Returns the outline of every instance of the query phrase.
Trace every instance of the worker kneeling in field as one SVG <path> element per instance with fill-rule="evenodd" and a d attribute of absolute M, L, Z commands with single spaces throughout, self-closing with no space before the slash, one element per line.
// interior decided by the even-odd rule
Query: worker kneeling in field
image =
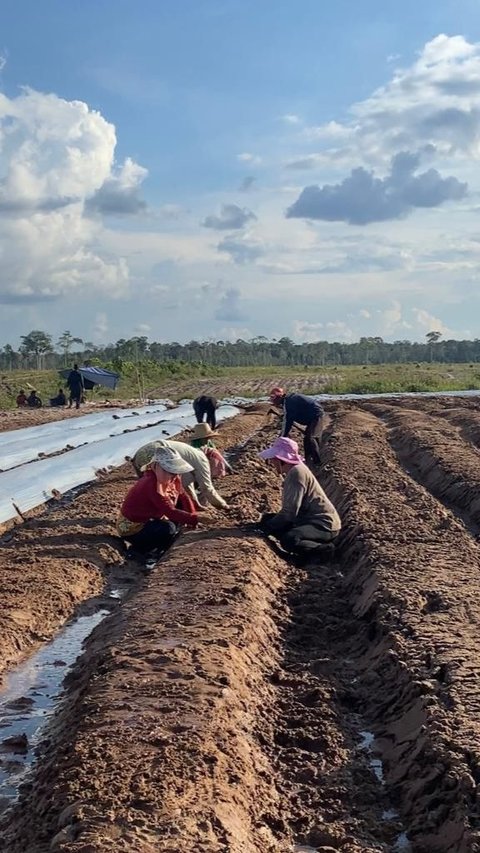
<path fill-rule="evenodd" d="M 341 520 L 334 506 L 311 471 L 304 463 L 298 451 L 298 444 L 291 439 L 280 437 L 270 447 L 259 454 L 262 459 L 269 460 L 279 474 L 284 475 L 281 512 L 264 514 L 259 525 L 264 532 L 275 536 L 286 551 L 299 554 L 333 551 L 333 544 L 341 529 Z"/>
<path fill-rule="evenodd" d="M 154 552 L 157 558 L 170 546 L 178 532 L 178 526 L 185 525 L 194 529 L 202 517 L 191 498 L 184 492 L 180 476 L 192 472 L 192 466 L 185 462 L 174 449 L 160 446 L 144 466 L 144 474 L 129 491 L 121 507 L 120 514 L 117 520 L 117 530 L 120 536 L 132 546 L 131 556 L 144 555 Z"/>
<path fill-rule="evenodd" d="M 323 428 L 323 409 L 317 401 L 304 395 L 294 393 L 286 394 L 282 388 L 277 387 L 272 389 L 270 396 L 270 401 L 275 407 L 283 409 L 284 414 L 281 433 L 282 437 L 288 437 L 292 427 L 296 423 L 305 427 L 304 438 L 304 449 L 306 460 L 317 464 L 321 463 L 320 447 Z"/>
<path fill-rule="evenodd" d="M 183 442 L 171 440 L 161 440 L 144 445 L 138 450 L 133 458 L 132 463 L 137 475 L 141 476 L 142 469 L 146 462 L 151 459 L 157 449 L 164 447 L 174 450 L 188 466 L 189 470 L 181 475 L 182 484 L 185 491 L 195 503 L 204 508 L 209 504 L 219 509 L 228 509 L 228 504 L 215 489 L 212 482 L 212 475 L 222 475 L 220 462 L 222 458 L 219 453 L 208 455 L 209 449 L 203 450 L 195 448 Z M 198 490 L 198 495 L 195 486 L 196 483 Z"/>

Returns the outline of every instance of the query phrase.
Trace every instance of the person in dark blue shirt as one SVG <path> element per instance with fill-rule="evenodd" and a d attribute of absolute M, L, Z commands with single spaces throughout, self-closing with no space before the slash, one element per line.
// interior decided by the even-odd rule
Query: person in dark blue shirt
<path fill-rule="evenodd" d="M 71 370 L 67 379 L 67 385 L 70 389 L 69 404 L 70 409 L 74 401 L 76 409 L 79 409 L 83 394 L 84 388 L 84 383 L 82 375 L 78 368 L 78 364 L 74 364 L 73 369 Z"/>
<path fill-rule="evenodd" d="M 304 449 L 306 461 L 316 464 L 321 464 L 320 446 L 323 428 L 323 410 L 319 403 L 314 399 L 301 394 L 291 393 L 287 395 L 282 388 L 276 387 L 271 391 L 270 400 L 276 408 L 283 408 L 284 413 L 281 433 L 281 437 L 288 437 L 294 423 L 305 426 L 304 437 Z"/>
<path fill-rule="evenodd" d="M 218 402 L 215 397 L 207 395 L 200 395 L 193 402 L 193 406 L 196 419 L 198 423 L 202 423 L 206 414 L 206 423 L 210 426 L 212 430 L 216 430 L 216 410 L 218 407 Z"/>

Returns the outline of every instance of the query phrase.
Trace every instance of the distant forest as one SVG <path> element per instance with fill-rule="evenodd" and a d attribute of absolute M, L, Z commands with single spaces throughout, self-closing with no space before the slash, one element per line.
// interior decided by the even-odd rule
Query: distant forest
<path fill-rule="evenodd" d="M 298 344 L 286 337 L 271 341 L 261 336 L 248 340 L 239 339 L 234 342 L 219 340 L 162 343 L 148 341 L 147 337 L 134 337 L 100 345 L 83 340 L 67 330 L 55 343 L 51 336 L 39 330 L 35 330 L 22 337 L 20 346 L 17 351 L 8 343 L 0 348 L 0 369 L 5 371 L 22 368 L 61 368 L 75 362 L 106 366 L 121 371 L 123 365 L 147 361 L 158 364 L 171 363 L 205 365 L 216 367 L 251 366 L 297 366 L 301 367 L 322 366 L 428 362 L 467 363 L 480 362 L 480 340 L 443 340 L 440 332 L 432 331 L 427 334 L 425 342 L 412 342 L 406 339 L 387 343 L 380 337 L 363 337 L 352 343 L 322 341 Z"/>

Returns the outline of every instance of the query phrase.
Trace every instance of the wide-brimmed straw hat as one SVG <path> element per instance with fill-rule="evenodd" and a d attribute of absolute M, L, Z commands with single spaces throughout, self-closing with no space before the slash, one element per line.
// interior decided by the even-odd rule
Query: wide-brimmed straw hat
<path fill-rule="evenodd" d="M 213 431 L 209 424 L 205 422 L 195 424 L 192 433 L 192 438 L 195 439 L 207 438 L 218 435 L 217 431 Z"/>
<path fill-rule="evenodd" d="M 304 461 L 300 455 L 298 449 L 298 443 L 292 439 L 282 437 L 278 437 L 270 447 L 260 453 L 259 456 L 266 460 L 275 458 L 287 463 L 295 465 Z"/>
<path fill-rule="evenodd" d="M 141 470 L 144 471 L 149 467 L 157 464 L 166 471 L 170 473 L 179 475 L 188 473 L 193 471 L 193 467 L 183 459 L 177 451 L 171 448 L 165 447 L 158 447 L 151 459 L 146 465 L 142 466 Z"/>

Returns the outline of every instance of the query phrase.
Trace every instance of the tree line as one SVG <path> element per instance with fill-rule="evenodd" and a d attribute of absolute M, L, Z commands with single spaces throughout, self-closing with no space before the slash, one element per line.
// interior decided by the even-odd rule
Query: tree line
<path fill-rule="evenodd" d="M 426 362 L 464 363 L 480 361 L 480 339 L 468 340 L 443 340 L 440 332 L 433 330 L 426 335 L 425 343 L 402 340 L 387 342 L 380 337 L 362 337 L 359 341 L 350 343 L 321 341 L 299 344 L 286 337 L 274 340 L 260 335 L 250 340 L 239 339 L 234 342 L 213 339 L 183 343 L 149 342 L 146 336 L 138 336 L 102 345 L 83 340 L 66 330 L 55 343 L 51 335 L 39 330 L 33 330 L 21 338 L 21 343 L 17 351 L 8 343 L 0 348 L 0 369 L 5 370 L 24 368 L 63 368 L 75 361 L 105 366 L 122 372 L 122 365 L 142 362 L 180 364 L 210 365 L 216 367 L 243 366 L 297 366 L 305 368 L 316 366 Z"/>

